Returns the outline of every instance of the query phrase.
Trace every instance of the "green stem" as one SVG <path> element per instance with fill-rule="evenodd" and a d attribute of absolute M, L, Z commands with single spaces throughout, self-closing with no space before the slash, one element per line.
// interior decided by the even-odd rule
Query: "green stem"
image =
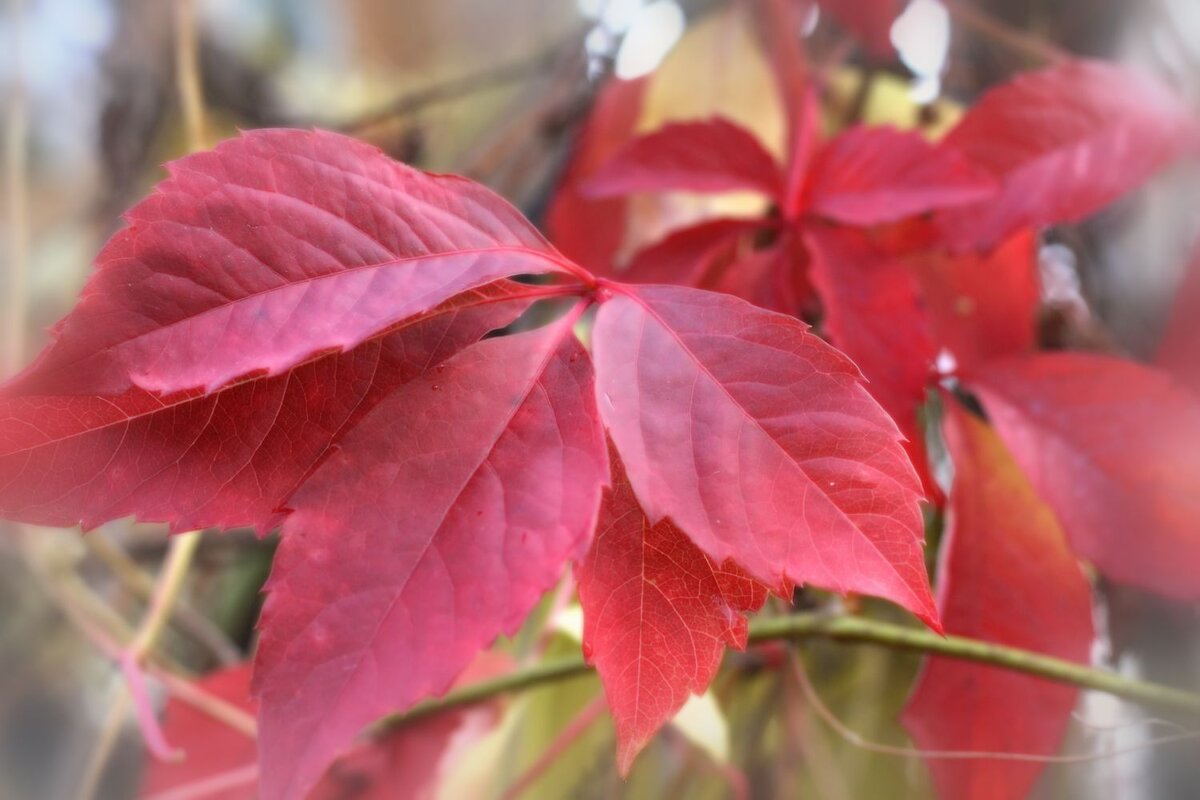
<path fill-rule="evenodd" d="M 1200 714 L 1200 693 L 1127 678 L 1113 672 L 1090 667 L 1025 650 L 958 636 L 941 636 L 925 629 L 882 622 L 862 617 L 801 614 L 792 616 L 757 620 L 751 626 L 750 641 L 754 643 L 785 639 L 824 638 L 844 642 L 865 643 L 980 663 L 1012 671 L 1033 675 L 1057 682 L 1107 693 L 1142 705 Z"/>
<path fill-rule="evenodd" d="M 849 615 L 834 616 L 807 613 L 756 620 L 750 625 L 750 643 L 818 638 L 842 642 L 871 644 L 974 662 L 1040 677 L 1053 681 L 1103 692 L 1149 707 L 1200 714 L 1200 694 L 1163 685 L 1126 678 L 1118 674 L 1020 649 L 957 636 L 940 636 L 927 630 Z M 538 687 L 587 674 L 592 670 L 581 658 L 571 657 L 541 663 L 452 691 L 441 698 L 421 703 L 408 712 L 387 717 L 378 723 L 377 730 L 382 730 L 435 714 L 481 702 L 501 695 Z"/>

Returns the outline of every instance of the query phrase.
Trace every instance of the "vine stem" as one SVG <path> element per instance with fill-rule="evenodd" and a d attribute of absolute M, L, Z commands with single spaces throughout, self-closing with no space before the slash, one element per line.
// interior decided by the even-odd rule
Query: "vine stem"
<path fill-rule="evenodd" d="M 749 642 L 755 644 L 770 641 L 824 639 L 840 642 L 868 644 L 974 662 L 1040 677 L 1063 684 L 1099 691 L 1146 706 L 1200 715 L 1200 694 L 1153 683 L 1126 678 L 1118 674 L 1020 649 L 958 636 L 941 636 L 930 631 L 856 616 L 804 613 L 781 617 L 755 620 L 750 626 Z M 541 663 L 459 689 L 440 698 L 419 704 L 406 713 L 386 717 L 377 724 L 378 729 L 387 729 L 435 714 L 488 700 L 501 695 L 526 690 L 588 674 L 592 669 L 580 658 L 565 658 Z"/>

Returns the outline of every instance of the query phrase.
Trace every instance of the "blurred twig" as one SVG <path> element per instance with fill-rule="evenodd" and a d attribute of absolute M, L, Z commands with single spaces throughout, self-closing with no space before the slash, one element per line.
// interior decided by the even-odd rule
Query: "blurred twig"
<path fill-rule="evenodd" d="M 391 122 L 430 106 L 463 98 L 479 92 L 504 86 L 535 76 L 549 73 L 567 47 L 582 48 L 582 32 L 574 32 L 567 37 L 531 57 L 501 65 L 487 68 L 406 94 L 379 108 L 354 119 L 330 126 L 347 133 L 360 134 L 367 129 Z"/>
<path fill-rule="evenodd" d="M 196 29 L 195 6 L 194 0 L 175 0 L 175 55 L 176 81 L 187 138 L 189 152 L 200 150 L 206 146 L 206 131 L 203 92 L 200 76 L 198 38 Z"/>
<path fill-rule="evenodd" d="M 117 580 L 129 593 L 144 601 L 150 600 L 154 593 L 155 581 L 120 547 L 115 544 L 100 531 L 96 531 L 83 538 L 84 542 L 96 557 L 107 566 Z M 172 610 L 172 620 L 179 630 L 210 650 L 221 664 L 226 666 L 241 662 L 242 653 L 217 626 L 185 602 L 178 602 Z"/>
<path fill-rule="evenodd" d="M 32 558 L 38 568 L 33 575 L 43 590 L 54 599 L 71 624 L 101 652 L 115 660 L 130 647 L 136 632 L 87 587 L 72 568 L 53 570 L 42 559 Z M 202 690 L 190 679 L 185 668 L 165 653 L 152 650 L 145 653 L 149 671 L 162 682 L 171 695 L 252 738 L 257 735 L 256 723 L 252 715 L 229 703 Z"/>
<path fill-rule="evenodd" d="M 184 580 L 199 542 L 199 532 L 176 535 L 171 539 L 166 558 L 147 612 L 134 634 L 131 643 L 120 656 L 135 670 L 139 669 L 153 649 L 158 637 L 164 629 L 172 608 L 182 589 Z M 131 697 L 131 688 L 127 679 L 118 683 L 80 785 L 78 797 L 82 800 L 93 797 L 129 708 Z"/>

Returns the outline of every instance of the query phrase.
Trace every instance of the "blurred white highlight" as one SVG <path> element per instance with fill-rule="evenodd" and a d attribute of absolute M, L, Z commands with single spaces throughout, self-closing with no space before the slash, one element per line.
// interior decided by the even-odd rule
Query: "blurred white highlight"
<path fill-rule="evenodd" d="M 686 23 L 682 9 L 675 0 L 656 0 L 640 8 L 633 18 L 617 53 L 615 67 L 616 76 L 623 79 L 633 79 L 654 71 L 682 36 Z"/>
<path fill-rule="evenodd" d="M 921 104 L 935 101 L 941 92 L 941 77 L 948 59 L 951 32 L 950 17 L 946 9 L 939 0 L 912 0 L 893 26 L 891 32 L 891 40 L 904 64 L 913 72 L 916 78 L 912 91 L 914 101 Z"/>

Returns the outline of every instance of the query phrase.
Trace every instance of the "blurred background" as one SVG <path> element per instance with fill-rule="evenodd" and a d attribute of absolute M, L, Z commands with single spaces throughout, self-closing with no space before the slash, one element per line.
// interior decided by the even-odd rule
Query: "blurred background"
<path fill-rule="evenodd" d="M 666 120 L 724 112 L 778 143 L 783 125 L 765 65 L 745 24 L 723 0 L 194 0 L 195 32 L 209 143 L 248 127 L 326 127 L 366 138 L 397 158 L 431 170 L 461 173 L 489 185 L 541 223 L 599 93 L 609 81 L 650 77 L 636 129 L 651 130 Z M 160 165 L 188 149 L 177 87 L 178 26 L 168 0 L 8 0 L 0 16 L 0 86 L 3 96 L 5 202 L 0 230 L 8 375 L 38 351 L 48 326 L 70 309 L 102 242 L 121 224 L 119 215 L 164 175 Z M 501 797 L 518 783 L 523 797 L 793 797 L 854 798 L 928 797 L 928 780 L 919 762 L 858 747 L 825 723 L 787 671 L 773 668 L 771 651 L 732 656 L 711 696 L 655 741 L 625 783 L 615 774 L 612 727 L 603 714 L 564 740 L 561 735 L 600 692 L 591 676 L 527 693 L 505 707 L 502 722 L 458 754 L 436 797 Z M 18 531 L 0 538 L 0 800 L 83 796 L 138 797 L 147 758 L 134 721 L 112 707 L 122 677 L 101 643 L 125 640 L 144 612 L 166 545 L 162 529 L 116 522 L 84 537 L 70 531 Z M 845 104 L 862 104 L 866 118 L 944 125 L 981 90 L 1037 63 L 1039 43 L 1142 66 L 1194 100 L 1200 92 L 1200 3 L 1195 0 L 979 0 L 950 9 L 937 0 L 900 1 L 890 37 L 897 51 L 886 59 L 870 58 L 829 18 L 812 19 L 814 52 L 845 52 L 837 83 Z M 1181 167 L 1083 227 L 1059 232 L 1043 249 L 1046 337 L 1144 356 L 1153 350 L 1200 226 L 1200 180 Z M 246 659 L 273 541 L 235 532 L 204 539 L 157 656 L 180 674 L 196 675 Z M 872 740 L 904 744 L 896 719 L 918 665 L 915 656 L 814 642 L 805 652 L 817 689 L 844 722 Z M 1096 661 L 1166 683 L 1195 675 L 1195 612 L 1112 587 L 1104 593 L 1107 631 Z M 1044 797 L 1194 797 L 1195 765 L 1168 750 L 1146 750 L 1085 764 L 1052 767 L 1043 781 Z M 1102 698 L 1087 697 L 1072 739 L 1099 754 L 1142 741 L 1147 731 Z M 517 660 L 578 648 L 570 613 L 553 615 L 550 601 L 507 649 Z M 636 239 L 647 242 L 697 210 L 683 201 L 642 209 Z M 554 764 L 538 766 L 541 753 L 560 744 Z M 150 682 L 155 702 L 166 702 L 164 686 Z M 343 797 L 373 796 L 346 787 Z"/>

